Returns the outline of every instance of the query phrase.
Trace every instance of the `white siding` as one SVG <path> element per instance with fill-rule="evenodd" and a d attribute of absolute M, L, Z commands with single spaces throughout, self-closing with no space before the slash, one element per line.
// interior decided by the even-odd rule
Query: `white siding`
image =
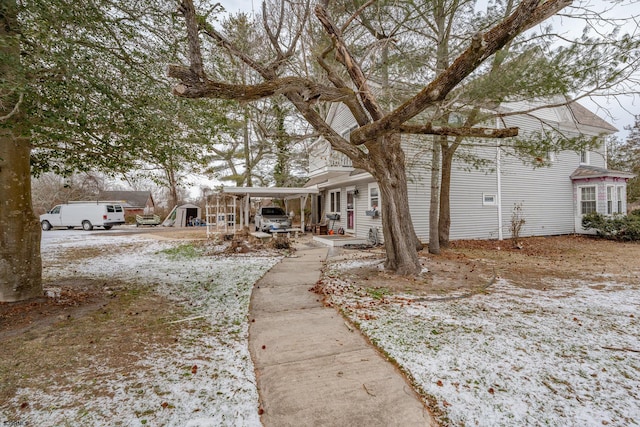
<path fill-rule="evenodd" d="M 511 150 L 503 147 L 500 152 L 501 205 L 502 223 L 499 223 L 498 205 L 483 205 L 483 194 L 498 195 L 498 181 L 496 157 L 498 150 L 495 145 L 501 143 L 508 145 L 509 141 L 491 140 L 481 140 L 487 146 L 473 147 L 474 156 L 485 160 L 488 164 L 476 170 L 459 158 L 454 161 L 450 191 L 451 197 L 451 239 L 497 239 L 501 228 L 504 238 L 509 238 L 511 221 L 515 206 L 520 204 L 525 222 L 521 232 L 522 236 L 574 233 L 576 221 L 575 196 L 570 176 L 580 164 L 579 153 L 567 151 L 558 154 L 549 167 L 534 168 L 518 159 Z M 408 191 L 410 203 L 410 210 L 416 234 L 425 244 L 429 239 L 429 222 L 431 137 L 405 138 L 404 144 L 407 162 Z M 346 188 L 355 185 L 359 193 L 355 201 L 356 221 L 355 235 L 366 238 L 370 228 L 375 227 L 382 238 L 382 218 L 367 217 L 364 212 L 372 208 L 368 204 L 368 183 L 373 181 L 372 177 L 365 180 L 360 176 L 357 181 L 339 185 L 341 193 L 341 219 L 335 222 L 335 229 L 346 228 Z M 543 129 L 542 122 L 546 122 L 545 127 L 560 125 L 566 132 L 576 132 L 566 121 L 568 116 L 558 109 L 546 109 L 534 112 L 537 117 L 515 116 L 506 117 L 502 125 L 519 127 L 521 135 Z M 343 105 L 334 110 L 332 125 L 340 134 L 354 123 L 352 115 Z M 603 147 L 590 153 L 590 165 L 605 167 Z"/>

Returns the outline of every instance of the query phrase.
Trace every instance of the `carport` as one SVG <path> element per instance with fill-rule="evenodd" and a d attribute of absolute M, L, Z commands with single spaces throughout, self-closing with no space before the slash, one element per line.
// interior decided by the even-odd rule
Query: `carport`
<path fill-rule="evenodd" d="M 210 224 L 216 223 L 216 228 L 220 228 L 219 224 L 221 217 L 223 220 L 224 230 L 227 231 L 230 227 L 235 232 L 238 227 L 250 227 L 250 200 L 253 198 L 271 198 L 284 200 L 285 206 L 285 211 L 289 212 L 288 205 L 288 201 L 295 199 L 300 199 L 300 205 L 301 231 L 305 231 L 305 221 L 304 210 L 309 194 L 319 194 L 318 188 L 287 187 L 223 187 L 212 194 L 215 199 L 211 205 L 208 197 L 206 209 L 207 234 L 210 235 Z M 230 196 L 232 204 L 228 206 L 227 201 Z"/>

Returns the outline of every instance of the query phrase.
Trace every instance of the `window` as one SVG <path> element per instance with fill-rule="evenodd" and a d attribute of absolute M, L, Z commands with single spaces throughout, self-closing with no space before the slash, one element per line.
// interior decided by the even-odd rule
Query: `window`
<path fill-rule="evenodd" d="M 379 188 L 377 184 L 369 184 L 369 207 L 373 210 L 379 210 L 380 203 Z"/>
<path fill-rule="evenodd" d="M 624 213 L 623 207 L 624 195 L 624 187 L 622 186 L 618 186 L 616 187 L 617 197 L 617 212 L 620 213 Z"/>
<path fill-rule="evenodd" d="M 339 190 L 337 191 L 331 191 L 329 194 L 329 202 L 330 212 L 333 213 L 340 213 L 341 211 L 340 200 L 341 196 L 341 192 Z"/>
<path fill-rule="evenodd" d="M 614 189 L 616 189 L 612 186 L 608 186 L 606 187 L 607 191 L 607 214 L 610 215 L 614 213 L 613 209 L 614 205 Z"/>
<path fill-rule="evenodd" d="M 106 208 L 108 213 L 112 213 L 115 212 L 115 209 L 113 205 L 107 205 Z"/>
<path fill-rule="evenodd" d="M 52 214 L 59 214 L 60 212 L 61 206 L 57 206 L 48 213 Z"/>
<path fill-rule="evenodd" d="M 483 193 L 483 206 L 493 206 L 497 205 L 497 195 L 493 194 L 489 194 Z"/>
<path fill-rule="evenodd" d="M 596 211 L 596 186 L 590 186 L 588 187 L 580 187 L 581 212 L 582 215 L 588 214 Z"/>
<path fill-rule="evenodd" d="M 584 150 L 580 152 L 580 164 L 589 164 L 589 152 L 585 150 Z"/>

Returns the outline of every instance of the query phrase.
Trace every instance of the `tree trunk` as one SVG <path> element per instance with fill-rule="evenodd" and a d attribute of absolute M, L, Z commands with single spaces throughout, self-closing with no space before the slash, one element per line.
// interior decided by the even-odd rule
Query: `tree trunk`
<path fill-rule="evenodd" d="M 241 186 L 252 187 L 253 185 L 253 175 L 252 171 L 253 165 L 253 160 L 251 154 L 249 124 L 251 120 L 249 113 L 248 107 L 245 106 L 244 111 L 243 141 L 244 151 L 243 149 L 245 171 L 244 172 L 242 178 L 237 180 L 237 184 L 240 188 Z"/>
<path fill-rule="evenodd" d="M 439 226 L 440 174 L 441 150 L 440 142 L 438 137 L 434 137 L 432 145 L 431 185 L 430 198 L 429 223 L 429 253 L 434 254 L 440 254 Z"/>
<path fill-rule="evenodd" d="M 179 198 L 177 185 L 177 181 L 175 175 L 175 171 L 169 165 L 166 170 L 167 179 L 168 183 L 169 195 L 169 200 L 170 206 L 177 206 L 179 203 Z"/>
<path fill-rule="evenodd" d="M 396 134 L 384 136 L 382 143 L 373 148 L 370 157 L 373 163 L 370 171 L 377 181 L 379 186 L 381 199 L 381 215 L 387 259 L 384 267 L 400 275 L 412 275 L 419 274 L 422 269 L 418 256 L 417 250 L 421 245 L 415 233 L 410 213 L 405 165 L 404 153 L 400 145 L 400 136 Z"/>
<path fill-rule="evenodd" d="M 41 231 L 39 223 L 33 212 L 31 201 L 30 168 L 30 145 L 28 140 L 13 137 L 9 130 L 3 129 L 0 133 L 0 227 L 1 232 L 0 241 L 0 301 L 5 302 L 18 301 L 42 296 L 40 243 L 41 239 Z"/>
<path fill-rule="evenodd" d="M 276 163 L 274 166 L 274 178 L 276 187 L 285 187 L 290 178 L 289 169 L 289 162 L 290 158 L 288 137 L 285 124 L 285 113 L 281 105 L 279 99 L 274 99 L 274 111 L 276 123 L 275 148 L 276 148 Z"/>
<path fill-rule="evenodd" d="M 17 9 L 15 1 L 4 1 L 0 11 L 0 52 L 3 59 L 0 69 L 0 81 L 3 85 L 2 96 L 0 100 L 0 294 L 0 301 L 5 302 L 19 301 L 41 296 L 42 292 L 40 245 L 41 231 L 39 223 L 33 212 L 31 200 L 30 152 L 31 148 L 29 139 L 19 137 L 27 122 L 24 113 L 20 112 L 22 74 L 19 63 L 20 59 L 20 50 L 18 42 Z"/>
<path fill-rule="evenodd" d="M 452 147 L 442 149 L 442 166 L 440 194 L 439 231 L 439 237 L 440 247 L 445 249 L 449 247 L 450 239 L 450 227 L 451 223 L 450 210 L 450 199 L 451 177 L 453 156 L 456 148 Z"/>

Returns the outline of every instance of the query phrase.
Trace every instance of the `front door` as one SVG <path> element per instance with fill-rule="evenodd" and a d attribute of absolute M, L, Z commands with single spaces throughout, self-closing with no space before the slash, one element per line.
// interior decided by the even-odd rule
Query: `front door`
<path fill-rule="evenodd" d="M 345 232 L 355 233 L 355 220 L 356 216 L 355 207 L 355 189 L 347 189 L 347 205 L 346 210 L 347 216 L 346 227 Z"/>

